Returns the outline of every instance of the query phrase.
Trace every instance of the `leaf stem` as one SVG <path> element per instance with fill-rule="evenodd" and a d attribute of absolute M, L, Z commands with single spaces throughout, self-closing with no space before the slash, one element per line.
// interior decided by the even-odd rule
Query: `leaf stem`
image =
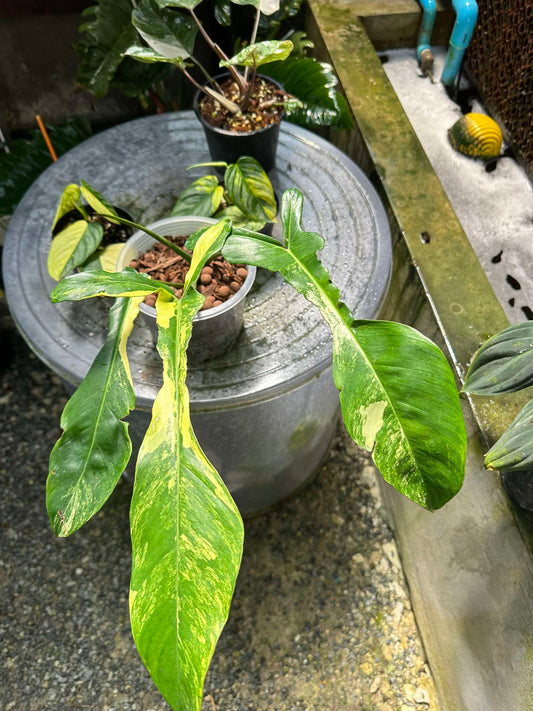
<path fill-rule="evenodd" d="M 229 61 L 228 57 L 225 53 L 208 35 L 192 8 L 189 11 L 200 32 L 208 44 L 221 60 Z M 246 87 L 246 82 L 242 76 L 234 66 L 230 65 L 227 68 L 230 73 L 240 86 L 241 91 L 245 91 Z"/>
<path fill-rule="evenodd" d="M 256 41 L 261 12 L 260 11 L 260 6 L 258 6 L 256 12 L 255 19 L 250 41 L 250 45 L 254 45 Z M 249 68 L 248 66 L 245 68 L 244 79 L 246 83 L 248 80 Z"/>
<path fill-rule="evenodd" d="M 166 238 L 156 233 L 144 226 L 117 215 L 100 214 L 98 215 L 112 220 L 117 220 L 124 224 L 134 227 L 144 232 L 172 250 L 181 257 L 189 264 L 191 263 L 191 255 Z"/>

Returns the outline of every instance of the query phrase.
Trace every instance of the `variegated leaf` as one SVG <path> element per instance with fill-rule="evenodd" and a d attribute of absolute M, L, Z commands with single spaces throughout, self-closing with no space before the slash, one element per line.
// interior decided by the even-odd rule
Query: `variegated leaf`
<path fill-rule="evenodd" d="M 84 271 L 98 271 L 102 270 L 108 272 L 115 272 L 118 257 L 124 247 L 124 243 L 113 243 L 98 251 L 87 261 L 80 267 Z"/>
<path fill-rule="evenodd" d="M 327 272 L 317 258 L 316 252 L 323 247 L 323 239 L 316 234 L 302 231 L 301 223 L 303 197 L 297 190 L 287 190 L 283 197 L 282 214 L 285 247 L 263 237 L 251 238 L 254 234 L 234 230 L 222 251 L 227 260 L 237 263 L 242 262 L 281 272 L 282 276 L 319 309 L 332 330 L 333 340 L 333 377 L 340 394 L 342 412 L 349 433 L 359 445 L 370 451 L 384 478 L 409 499 L 429 509 L 437 509 L 446 503 L 461 487 L 464 475 L 466 436 L 459 399 L 452 372 L 443 354 L 435 344 L 409 326 L 381 321 L 354 321 L 349 309 L 339 301 L 339 292 L 331 283 Z"/>
<path fill-rule="evenodd" d="M 47 266 L 49 274 L 53 279 L 58 280 L 83 263 L 96 251 L 103 238 L 103 226 L 96 222 L 88 222 L 84 220 L 79 220 L 69 225 L 53 238 L 48 256 Z"/>
<path fill-rule="evenodd" d="M 504 471 L 519 470 L 533 470 L 533 399 L 525 406 L 502 436 L 493 446 L 485 456 L 485 464 L 488 469 L 496 469 Z"/>
<path fill-rule="evenodd" d="M 52 303 L 70 300 L 81 300 L 97 296 L 121 297 L 128 296 L 132 297 L 143 296 L 151 293 L 164 291 L 168 294 L 173 296 L 173 291 L 167 284 L 150 279 L 148 275 L 140 274 L 132 269 L 128 268 L 121 272 L 113 273 L 98 271 L 83 272 L 66 277 L 55 287 L 50 296 Z"/>
<path fill-rule="evenodd" d="M 105 199 L 102 195 L 86 182 L 82 180 L 81 183 L 81 193 L 87 202 L 97 214 L 105 215 L 110 223 L 121 224 L 116 211 Z M 114 219 L 115 216 L 118 219 Z"/>
<path fill-rule="evenodd" d="M 52 231 L 53 231 L 57 223 L 62 217 L 75 208 L 80 199 L 80 188 L 76 183 L 67 185 L 62 194 L 52 225 Z"/>
<path fill-rule="evenodd" d="M 140 299 L 119 299 L 110 310 L 110 331 L 105 343 L 91 367 L 87 375 L 66 406 L 61 419 L 61 426 L 64 431 L 51 453 L 49 474 L 47 482 L 47 508 L 53 530 L 59 536 L 67 536 L 77 530 L 100 509 L 114 489 L 131 455 L 131 445 L 127 424 L 122 421 L 134 406 L 135 401 L 129 366 L 126 354 L 126 343 L 139 309 Z"/>
<path fill-rule="evenodd" d="M 217 177 L 213 175 L 207 175 L 199 178 L 189 185 L 182 193 L 172 209 L 170 216 L 183 215 L 195 215 L 209 217 L 215 214 L 223 197 L 224 191 L 223 187 L 220 185 Z"/>
<path fill-rule="evenodd" d="M 247 46 L 228 60 L 222 60 L 219 64 L 220 67 L 237 66 L 259 67 L 264 64 L 285 60 L 291 53 L 293 49 L 293 43 L 289 40 L 268 40 Z"/>
<path fill-rule="evenodd" d="M 275 195 L 269 178 L 258 162 L 253 157 L 243 156 L 234 164 L 229 164 L 225 171 L 224 180 L 230 200 L 244 213 L 250 216 L 256 221 L 270 222 L 275 220 L 277 208 Z"/>

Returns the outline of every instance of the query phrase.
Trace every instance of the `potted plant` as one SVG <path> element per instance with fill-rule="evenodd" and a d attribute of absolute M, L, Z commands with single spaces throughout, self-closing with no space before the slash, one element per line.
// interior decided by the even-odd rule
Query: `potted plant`
<path fill-rule="evenodd" d="M 245 263 L 281 272 L 282 277 L 321 311 L 333 334 L 333 372 L 347 429 L 356 442 L 371 452 L 384 478 L 415 503 L 431 510 L 441 507 L 460 490 L 464 474 L 466 436 L 454 377 L 444 355 L 432 342 L 408 326 L 382 321 L 354 320 L 316 255 L 324 244 L 320 236 L 302 229 L 303 197 L 297 190 L 287 190 L 282 199 L 283 244 L 263 234 L 219 222 L 189 239 L 193 254 L 180 299 L 169 286 L 127 269 L 120 273 L 84 272 L 66 277 L 52 290 L 52 301 L 77 300 L 103 295 L 118 298 L 111 310 L 109 335 L 88 374 L 65 408 L 61 423 L 64 432 L 51 453 L 46 504 L 54 532 L 63 537 L 73 533 L 97 512 L 113 490 L 131 454 L 131 445 L 124 419 L 135 403 L 125 345 L 144 295 L 157 291 L 158 350 L 163 362 L 163 385 L 153 405 L 152 419 L 139 452 L 130 513 L 133 557 L 130 599 L 131 625 L 137 648 L 152 677 L 172 708 L 189 711 L 200 709 L 203 682 L 218 637 L 226 620 L 242 553 L 243 531 L 240 515 L 220 477 L 200 449 L 191 426 L 186 383 L 187 349 L 194 318 L 204 299 L 193 287 L 206 261 L 220 253 L 231 263 Z"/>
<path fill-rule="evenodd" d="M 216 99 L 215 124 L 225 115 L 230 123 L 213 131 L 210 125 L 211 115 L 201 120 L 209 140 L 218 146 L 218 137 L 229 143 L 228 153 L 213 154 L 213 159 L 232 163 L 241 155 L 254 155 L 268 172 L 273 164 L 271 150 L 277 140 L 280 118 L 284 112 L 297 123 L 307 126 L 335 126 L 351 129 L 352 119 L 344 98 L 335 89 L 336 79 L 330 66 L 305 56 L 305 51 L 312 43 L 303 40 L 300 33 L 294 33 L 294 44 L 291 40 L 276 41 L 268 34 L 268 41 L 256 42 L 258 27 L 266 15 L 280 19 L 292 15 L 296 7 L 283 7 L 276 13 L 280 0 L 234 0 L 216 4 L 213 16 L 224 25 L 231 24 L 231 10 L 245 4 L 255 8 L 255 18 L 250 29 L 250 44 L 232 57 L 208 33 L 195 11 L 202 0 L 138 0 L 134 8 L 129 0 L 97 0 L 98 4 L 83 13 L 88 16 L 80 28 L 84 36 L 77 46 L 82 58 L 78 73 L 78 81 L 98 97 L 104 95 L 111 84 L 127 90 L 128 95 L 143 90 L 147 82 L 156 78 L 142 72 L 172 65 L 180 69 L 186 82 L 190 82 L 203 96 L 207 93 L 211 102 Z M 198 32 L 202 36 L 221 66 L 226 68 L 232 79 L 227 89 L 234 95 L 228 100 L 216 79 L 202 65 L 195 43 Z M 253 96 L 253 75 L 258 66 L 275 82 L 280 82 L 296 99 L 287 103 L 287 96 L 279 93 L 279 84 L 274 83 L 270 97 Z M 258 122 L 257 107 L 263 104 L 271 104 L 259 109 L 264 119 Z M 240 110 L 248 104 L 253 110 L 247 114 Z M 164 110 L 162 103 L 157 99 L 158 110 Z M 238 66 L 244 66 L 244 72 L 239 71 Z M 231 128 L 246 129 L 237 132 Z M 135 59 L 145 64 L 140 66 Z"/>

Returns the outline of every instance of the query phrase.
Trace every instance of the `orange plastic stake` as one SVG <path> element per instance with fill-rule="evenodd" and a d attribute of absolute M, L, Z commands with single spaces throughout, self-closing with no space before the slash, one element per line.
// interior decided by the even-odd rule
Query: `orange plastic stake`
<path fill-rule="evenodd" d="M 54 162 L 57 161 L 57 156 L 48 134 L 40 115 L 36 115 L 36 120 L 39 128 L 42 134 L 48 149 L 52 158 Z"/>

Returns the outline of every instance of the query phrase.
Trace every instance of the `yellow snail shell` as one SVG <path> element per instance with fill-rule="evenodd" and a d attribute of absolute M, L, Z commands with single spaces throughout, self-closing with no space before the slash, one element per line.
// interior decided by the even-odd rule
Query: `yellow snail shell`
<path fill-rule="evenodd" d="M 451 144 L 454 149 L 468 156 L 485 160 L 497 157 L 500 151 L 502 142 L 502 133 L 496 122 L 488 116 L 477 113 L 468 113 L 459 119 L 448 131 L 448 137 Z"/>

